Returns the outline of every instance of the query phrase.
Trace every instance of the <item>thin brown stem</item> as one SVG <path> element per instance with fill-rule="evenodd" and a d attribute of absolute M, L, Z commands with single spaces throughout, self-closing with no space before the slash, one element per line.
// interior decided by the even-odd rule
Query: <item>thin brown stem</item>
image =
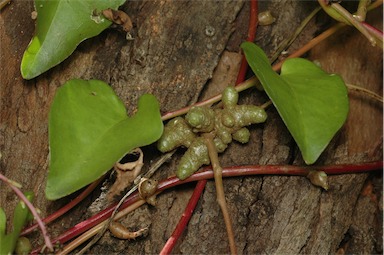
<path fill-rule="evenodd" d="M 373 46 L 377 46 L 377 42 L 374 36 L 364 27 L 360 21 L 353 17 L 354 16 L 350 13 L 339 4 L 337 3 L 332 3 L 331 6 L 333 9 L 341 15 L 349 22 L 367 38 Z"/>
<path fill-rule="evenodd" d="M 310 50 L 318 44 L 341 29 L 342 27 L 346 27 L 346 25 L 342 23 L 339 23 L 334 26 L 328 29 L 316 37 L 311 40 L 306 44 L 298 50 L 286 58 L 293 58 L 302 56 L 302 55 Z M 281 67 L 284 62 L 285 61 L 282 61 L 278 63 L 274 65 L 273 64 L 273 69 L 276 71 L 281 69 Z"/>
<path fill-rule="evenodd" d="M 306 44 L 298 50 L 287 57 L 287 59 L 290 58 L 300 57 L 301 56 L 310 50 L 318 44 L 337 32 L 338 31 L 342 28 L 347 26 L 347 25 L 343 23 L 339 23 L 328 29 L 316 37 L 311 40 Z M 370 11 L 376 8 L 377 8 L 383 4 L 383 0 L 378 0 L 369 5 L 367 9 L 369 11 Z M 282 65 L 284 61 L 282 61 L 272 66 L 274 67 L 272 69 L 276 71 L 280 70 Z"/>
<path fill-rule="evenodd" d="M 264 109 L 265 109 L 269 106 L 272 105 L 272 101 L 270 100 L 268 101 L 262 105 L 260 107 Z"/>
<path fill-rule="evenodd" d="M 220 207 L 223 214 L 224 220 L 226 226 L 229 242 L 231 254 L 237 254 L 236 244 L 235 242 L 234 233 L 230 216 L 226 202 L 223 185 L 222 176 L 222 168 L 219 163 L 218 154 L 213 141 L 213 134 L 204 134 L 205 142 L 208 148 L 208 151 L 212 167 L 213 168 L 215 184 L 217 197 L 217 201 Z"/>
<path fill-rule="evenodd" d="M 379 101 L 379 102 L 383 103 L 383 97 L 369 90 L 362 87 L 350 84 L 346 84 L 346 85 L 350 91 L 351 90 L 357 91 L 363 93 L 368 96 L 375 100 Z"/>
<path fill-rule="evenodd" d="M 99 233 L 107 224 L 109 220 L 105 220 L 100 223 L 87 231 L 78 237 L 63 248 L 57 255 L 65 255 L 72 251 L 92 237 Z M 117 220 L 123 217 L 130 212 L 136 209 L 142 205 L 146 203 L 145 200 L 138 200 L 138 201 L 127 207 L 126 208 L 115 215 L 114 220 Z"/>
<path fill-rule="evenodd" d="M 303 30 L 307 25 L 312 18 L 321 10 L 321 7 L 320 6 L 316 8 L 301 22 L 301 23 L 299 26 L 291 36 L 291 37 L 286 39 L 281 43 L 279 47 L 276 51 L 274 55 L 271 57 L 271 61 L 272 63 L 276 61 L 280 55 L 282 51 L 283 51 L 289 47 L 296 39 L 298 36 Z"/>

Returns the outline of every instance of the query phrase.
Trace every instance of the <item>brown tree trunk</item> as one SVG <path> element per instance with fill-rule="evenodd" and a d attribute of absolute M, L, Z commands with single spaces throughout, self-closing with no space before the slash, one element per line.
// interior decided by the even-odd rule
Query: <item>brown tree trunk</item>
<path fill-rule="evenodd" d="M 108 82 L 131 111 L 136 104 L 137 98 L 144 93 L 151 93 L 158 97 L 163 113 L 186 106 L 199 99 L 203 92 L 208 93 L 207 83 L 211 78 L 221 56 L 229 56 L 224 51 L 239 52 L 239 44 L 245 39 L 248 22 L 249 2 L 233 1 L 138 1 L 128 2 L 121 8 L 131 16 L 135 26 L 132 33 L 134 41 L 127 41 L 124 34 L 112 29 L 82 43 L 70 57 L 58 66 L 35 79 L 28 81 L 22 79 L 19 69 L 22 55 L 33 34 L 34 22 L 31 18 L 34 2 L 14 0 L 3 9 L 0 16 L 1 36 L 0 133 L 1 173 L 23 185 L 23 190 L 33 190 L 37 196 L 33 204 L 41 210 L 42 216 L 47 216 L 68 202 L 70 197 L 52 202 L 46 200 L 43 193 L 48 169 L 48 112 L 56 89 L 71 78 L 98 79 Z M 274 176 L 230 178 L 224 181 L 227 200 L 232 218 L 239 253 L 249 254 L 262 253 L 289 254 L 334 253 L 342 248 L 349 253 L 382 253 L 382 176 L 378 174 L 353 174 L 329 177 L 330 188 L 327 192 L 311 185 L 307 178 Z M 318 161 L 316 165 L 364 162 L 382 160 L 382 105 L 358 93 L 350 93 L 350 113 L 346 124 L 334 139 Z M 314 49 L 309 57 L 320 62 L 324 70 L 340 74 L 347 83 L 363 86 L 382 95 L 382 50 L 371 47 L 367 40 L 351 27 L 335 35 Z M 122 221 L 132 229 L 150 225 L 149 236 L 133 241 L 124 241 L 113 238 L 108 233 L 91 249 L 90 253 L 158 253 L 172 232 L 180 217 L 194 186 L 188 185 L 161 194 L 157 199 L 157 207 L 144 205 Z M 223 166 L 250 164 L 304 164 L 296 145 L 274 108 L 268 107 L 268 122 L 251 128 L 251 141 L 245 145 L 233 144 L 220 157 Z M 186 231 L 175 249 L 175 253 L 194 253 L 221 254 L 229 251 L 225 228 L 220 210 L 216 202 L 214 183 L 210 181 Z M 293 1 L 259 1 L 260 11 L 271 10 L 277 21 L 273 25 L 258 28 L 256 42 L 271 56 L 284 38 L 288 37 L 306 16 L 317 6 L 317 2 Z M 47 229 L 53 237 L 95 212 L 89 208 L 99 194 L 97 192 Z M 327 15 L 321 14 L 319 19 L 313 20 L 289 50 L 300 48 L 328 23 Z M 4 208 L 9 216 L 17 200 L 11 190 L 2 183 L 0 187 L 0 206 Z M 267 99 L 262 92 L 241 93 L 241 103 L 263 104 Z M 161 179 L 171 175 L 181 152 L 172 162 L 162 167 L 156 178 Z M 374 11 L 368 21 L 382 29 L 382 12 Z M 149 145 L 145 157 L 148 162 L 160 154 Z M 43 241 L 34 234 L 33 245 L 37 246 Z M 361 192 L 366 185 L 374 188 L 374 192 Z"/>

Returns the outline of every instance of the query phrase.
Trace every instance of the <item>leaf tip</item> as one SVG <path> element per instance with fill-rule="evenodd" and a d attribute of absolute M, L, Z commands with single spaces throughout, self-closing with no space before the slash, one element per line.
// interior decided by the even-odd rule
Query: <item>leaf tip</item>
<path fill-rule="evenodd" d="M 40 49 L 41 45 L 40 41 L 37 36 L 34 36 L 24 52 L 21 63 L 20 69 L 22 77 L 27 80 L 34 78 L 41 74 L 44 71 L 39 71 L 39 68 L 35 69 L 35 63 L 36 55 Z"/>

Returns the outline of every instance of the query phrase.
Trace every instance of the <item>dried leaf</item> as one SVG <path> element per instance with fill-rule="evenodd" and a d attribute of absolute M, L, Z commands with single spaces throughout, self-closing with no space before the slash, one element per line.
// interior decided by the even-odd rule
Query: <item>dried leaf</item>
<path fill-rule="evenodd" d="M 134 150 L 129 154 L 138 153 L 139 154 L 139 158 L 135 161 L 133 162 L 129 162 L 124 164 L 116 163 L 114 167 L 117 174 L 117 176 L 116 180 L 113 185 L 108 192 L 107 197 L 109 201 L 112 201 L 114 197 L 120 195 L 122 191 L 131 186 L 131 185 L 135 179 L 139 174 L 143 165 L 143 153 L 140 148 L 138 148 Z"/>
<path fill-rule="evenodd" d="M 108 8 L 110 9 L 103 10 L 102 13 L 107 19 L 115 23 L 116 24 L 121 25 L 121 26 L 125 32 L 130 32 L 133 26 L 130 17 L 124 12 L 120 10 L 115 10 Z"/>
<path fill-rule="evenodd" d="M 120 223 L 115 221 L 112 221 L 110 224 L 109 229 L 113 236 L 114 236 L 120 239 L 134 239 L 140 236 L 145 235 L 148 231 L 148 227 L 143 228 L 138 230 L 139 231 L 132 232 L 130 231 Z"/>

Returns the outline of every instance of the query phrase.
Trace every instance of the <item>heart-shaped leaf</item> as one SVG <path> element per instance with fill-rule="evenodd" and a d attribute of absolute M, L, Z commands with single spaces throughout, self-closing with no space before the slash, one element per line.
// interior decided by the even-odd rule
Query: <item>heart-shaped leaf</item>
<path fill-rule="evenodd" d="M 86 39 L 97 35 L 112 24 L 99 13 L 103 10 L 110 8 L 115 9 L 125 2 L 125 0 L 84 0 L 55 0 L 51 1 L 45 0 L 35 0 L 35 8 L 38 14 L 35 34 L 23 55 L 21 66 L 21 73 L 24 79 L 31 79 L 37 76 L 63 61 L 73 52 L 80 42 Z"/>
<path fill-rule="evenodd" d="M 266 92 L 272 101 L 290 132 L 301 150 L 303 158 L 307 164 L 311 164 L 315 162 L 337 131 L 341 128 L 347 117 L 349 109 L 349 104 L 347 90 L 345 84 L 340 76 L 333 74 L 328 74 L 311 62 L 307 60 L 298 58 L 289 59 L 285 61 L 282 67 L 280 75 L 273 71 L 265 54 L 259 47 L 252 43 L 246 42 L 242 46 L 248 62 L 254 72 L 262 84 Z"/>
<path fill-rule="evenodd" d="M 50 166 L 46 189 L 46 197 L 51 200 L 57 199 L 73 192 L 94 181 L 105 173 L 128 152 L 135 148 L 153 143 L 162 135 L 163 127 L 158 102 L 154 96 L 147 94 L 140 97 L 137 111 L 134 116 L 128 117 L 124 105 L 116 95 L 110 86 L 102 81 L 94 80 L 70 80 L 58 90 L 51 107 L 49 119 Z"/>

